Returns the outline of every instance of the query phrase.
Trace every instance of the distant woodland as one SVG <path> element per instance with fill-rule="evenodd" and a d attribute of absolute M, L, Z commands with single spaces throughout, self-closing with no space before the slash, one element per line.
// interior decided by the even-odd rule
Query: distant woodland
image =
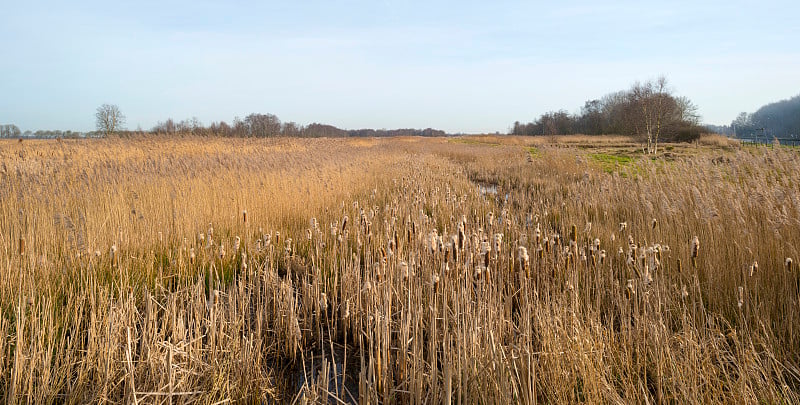
<path fill-rule="evenodd" d="M 674 95 L 667 85 L 666 81 L 663 77 L 656 80 L 643 83 L 636 83 L 628 89 L 608 94 L 601 98 L 586 101 L 578 114 L 570 114 L 565 110 L 553 111 L 542 114 L 539 118 L 527 123 L 515 122 L 511 130 L 512 135 L 555 135 L 572 134 L 603 135 L 610 134 L 639 136 L 644 138 L 655 133 L 666 141 L 679 141 L 696 139 L 705 129 L 699 125 L 700 118 L 697 112 L 697 107 L 687 98 Z"/>
<path fill-rule="evenodd" d="M 430 128 L 422 129 L 357 129 L 353 130 L 341 129 L 331 125 L 316 123 L 303 126 L 293 122 L 281 122 L 279 118 L 272 114 L 253 113 L 248 115 L 243 119 L 236 117 L 230 124 L 224 121 L 214 122 L 206 126 L 198 118 L 191 118 L 177 121 L 170 118 L 158 123 L 149 130 L 138 129 L 130 130 L 115 128 L 112 132 L 120 136 L 142 134 L 149 134 L 169 136 L 210 136 L 233 137 L 375 137 L 398 136 L 423 136 L 430 137 L 447 135 L 444 131 Z M 67 138 L 102 137 L 107 131 L 98 125 L 98 131 L 84 132 L 54 130 L 22 131 L 14 124 L 0 125 L 0 138 Z"/>
<path fill-rule="evenodd" d="M 800 138 L 800 94 L 792 98 L 765 105 L 753 113 L 742 112 L 727 126 L 710 127 L 716 132 L 728 135 L 734 135 L 741 138 L 751 138 L 763 136 L 769 138 Z"/>

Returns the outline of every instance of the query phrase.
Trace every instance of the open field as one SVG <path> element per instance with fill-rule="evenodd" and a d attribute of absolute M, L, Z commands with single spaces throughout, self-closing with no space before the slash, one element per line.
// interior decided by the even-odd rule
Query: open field
<path fill-rule="evenodd" d="M 253 402 L 468 403 L 754 403 L 800 403 L 800 150 L 741 146 L 710 137 L 697 144 L 665 145 L 660 158 L 646 158 L 638 144 L 621 137 L 486 137 L 463 138 L 315 139 L 125 139 L 0 142 L 0 401 L 11 403 L 219 403 L 228 399 Z"/>

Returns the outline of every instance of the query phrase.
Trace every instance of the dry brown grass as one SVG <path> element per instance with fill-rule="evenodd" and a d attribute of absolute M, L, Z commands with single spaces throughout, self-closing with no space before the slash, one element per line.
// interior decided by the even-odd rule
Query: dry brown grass
<path fill-rule="evenodd" d="M 624 152 L 624 164 L 604 165 L 583 138 L 549 140 L 482 136 L 465 142 L 444 139 L 274 140 L 211 139 L 0 142 L 0 395 L 5 402 L 118 402 L 319 401 L 423 403 L 664 402 L 792 403 L 800 401 L 800 274 L 796 262 L 800 255 L 800 159 L 794 150 L 721 148 L 703 142 L 656 161 L 635 155 L 638 146 L 622 139 L 592 139 L 604 154 Z M 694 258 L 692 244 L 695 235 L 700 245 Z"/>
<path fill-rule="evenodd" d="M 739 140 L 730 138 L 722 135 L 716 134 L 703 134 L 697 141 L 700 145 L 713 147 L 718 148 L 725 148 L 729 149 L 738 148 L 742 145 Z"/>

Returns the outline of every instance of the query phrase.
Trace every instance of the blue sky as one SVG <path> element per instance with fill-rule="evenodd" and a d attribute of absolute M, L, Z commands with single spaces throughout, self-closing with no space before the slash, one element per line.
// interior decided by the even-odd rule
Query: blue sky
<path fill-rule="evenodd" d="M 285 2 L 211 1 L 60 2 L 0 0 L 0 124 L 14 123 L 23 130 L 50 129 L 93 130 L 93 111 L 102 103 L 117 104 L 127 117 L 129 129 L 152 127 L 158 120 L 197 117 L 205 124 L 257 112 L 274 114 L 284 121 L 329 123 L 343 128 L 435 127 L 451 132 L 505 132 L 516 120 L 528 121 L 547 111 L 563 109 L 576 113 L 586 100 L 665 74 L 676 94 L 689 97 L 698 107 L 705 123 L 728 123 L 741 111 L 752 112 L 764 104 L 800 94 L 800 1 L 560 2 L 468 2 L 292 1 Z"/>

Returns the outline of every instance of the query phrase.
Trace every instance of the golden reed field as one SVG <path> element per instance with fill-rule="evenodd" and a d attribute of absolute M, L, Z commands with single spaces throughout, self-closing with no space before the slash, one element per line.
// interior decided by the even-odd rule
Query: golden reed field
<path fill-rule="evenodd" d="M 5 403 L 435 403 L 799 403 L 800 397 L 800 153 L 793 148 L 740 146 L 723 139 L 705 138 L 696 144 L 670 145 L 654 160 L 625 138 L 529 138 L 500 136 L 459 138 L 323 139 L 227 139 L 217 138 L 0 141 L 0 398 Z"/>

